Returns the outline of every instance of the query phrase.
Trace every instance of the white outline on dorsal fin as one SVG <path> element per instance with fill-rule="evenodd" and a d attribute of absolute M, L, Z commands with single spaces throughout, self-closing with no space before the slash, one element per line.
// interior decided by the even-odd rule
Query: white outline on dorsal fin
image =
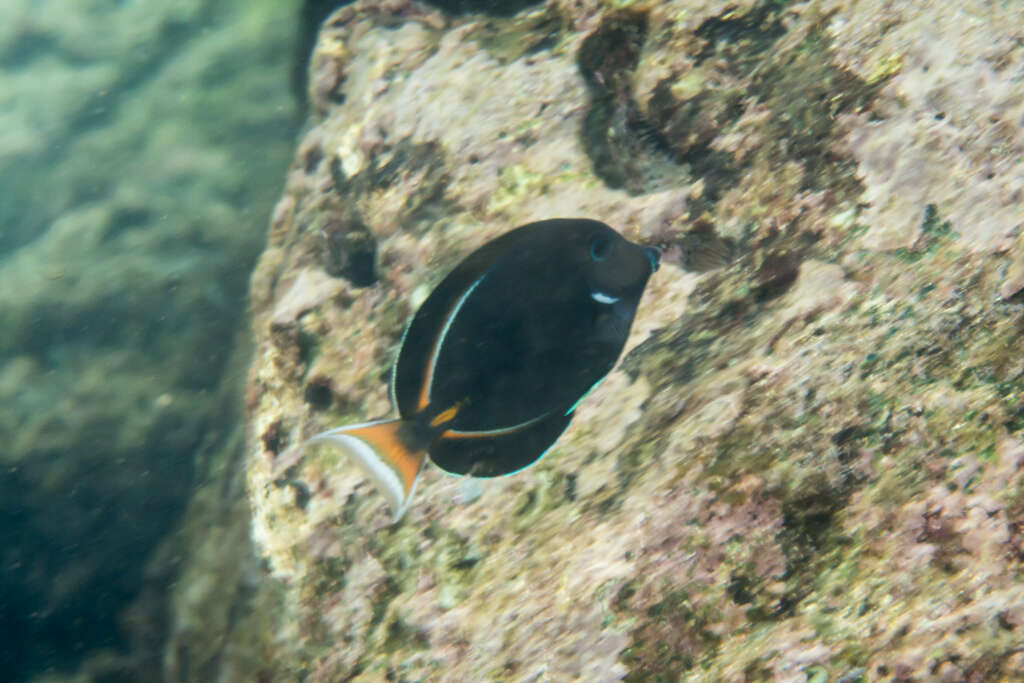
<path fill-rule="evenodd" d="M 466 290 L 460 297 L 449 313 L 435 343 L 429 362 L 429 370 L 422 393 L 429 403 L 432 386 L 438 358 L 448 332 L 458 313 L 468 298 L 490 271 L 488 270 L 478 277 Z"/>

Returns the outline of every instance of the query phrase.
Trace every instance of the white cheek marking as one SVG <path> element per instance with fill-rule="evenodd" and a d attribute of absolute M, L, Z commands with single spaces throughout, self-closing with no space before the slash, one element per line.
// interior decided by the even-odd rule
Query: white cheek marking
<path fill-rule="evenodd" d="M 614 297 L 603 293 L 598 291 L 591 291 L 591 298 L 599 303 L 608 305 L 616 303 L 619 299 L 619 297 Z"/>

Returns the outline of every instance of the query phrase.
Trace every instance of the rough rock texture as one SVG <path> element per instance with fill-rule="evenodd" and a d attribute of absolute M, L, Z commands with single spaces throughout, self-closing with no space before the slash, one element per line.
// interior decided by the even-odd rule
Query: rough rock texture
<path fill-rule="evenodd" d="M 0 570 L 0 680 L 17 681 L 44 670 L 57 677 L 88 659 L 77 680 L 157 680 L 151 668 L 169 620 L 155 610 L 148 613 L 149 629 L 136 623 L 118 630 L 124 608 L 145 584 L 159 598 L 181 564 L 181 553 L 167 553 L 146 571 L 147 557 L 179 522 L 194 486 L 216 469 L 209 461 L 230 458 L 225 436 L 237 416 L 230 393 L 220 391 L 225 366 L 236 351 L 235 333 L 244 316 L 248 273 L 264 241 L 266 221 L 286 167 L 296 121 L 286 82 L 293 10 L 273 0 L 259 2 L 188 0 L 133 2 L 6 0 L 0 6 L 0 174 L 0 350 Z"/>
<path fill-rule="evenodd" d="M 321 32 L 309 82 L 315 124 L 301 142 L 252 286 L 257 346 L 247 398 L 251 412 L 247 474 L 255 540 L 282 592 L 277 661 L 295 678 L 327 682 L 360 675 L 367 680 L 981 680 L 1024 677 L 1024 434 L 1022 126 L 1024 10 L 1016 4 L 816 1 L 559 2 L 509 19 L 451 18 L 404 0 L 362 1 L 335 13 Z M 601 218 L 634 239 L 666 246 L 664 265 L 649 285 L 624 361 L 580 407 L 574 424 L 542 462 L 514 476 L 486 482 L 460 480 L 427 468 L 404 521 L 391 527 L 385 504 L 355 467 L 326 450 L 298 458 L 291 447 L 321 428 L 383 416 L 389 412 L 386 378 L 407 316 L 451 266 L 475 246 L 533 218 L 577 215 Z"/>

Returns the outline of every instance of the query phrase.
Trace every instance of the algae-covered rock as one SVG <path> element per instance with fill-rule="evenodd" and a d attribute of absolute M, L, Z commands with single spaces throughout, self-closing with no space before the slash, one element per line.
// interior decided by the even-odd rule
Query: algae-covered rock
<path fill-rule="evenodd" d="M 926 145 L 925 92 L 908 101 L 899 92 L 977 75 L 988 89 L 946 88 L 945 111 L 974 112 L 957 123 L 965 140 L 1023 96 L 1020 43 L 998 39 L 1020 25 L 1019 10 L 979 3 L 944 32 L 1002 45 L 998 68 L 980 47 L 943 74 L 914 75 L 922 28 L 953 11 L 938 3 L 750 2 L 554 3 L 507 19 L 457 18 L 405 0 L 364 0 L 332 14 L 320 34 L 309 77 L 314 122 L 300 145 L 252 286 L 257 349 L 250 372 L 247 473 L 255 539 L 270 572 L 282 586 L 280 658 L 297 678 L 391 680 L 953 680 L 1024 676 L 1020 639 L 1024 461 L 1024 314 L 1019 287 L 1022 219 L 1010 200 L 1020 166 L 1019 126 L 982 160 L 1008 174 L 977 185 L 979 159 L 969 148 Z M 388 415 L 387 374 L 409 314 L 444 274 L 475 246 L 524 222 L 554 216 L 599 217 L 635 240 L 664 246 L 663 266 L 648 285 L 624 360 L 580 406 L 571 428 L 539 464 L 508 478 L 468 483 L 427 467 L 406 518 L 392 526 L 384 501 L 356 467 L 325 450 L 298 457 L 293 447 L 322 428 Z M 373 253 L 372 277 L 357 277 L 343 265 Z M 879 163 L 878 150 L 901 146 L 914 162 Z M 922 181 L 909 192 L 900 189 L 913 168 Z"/>

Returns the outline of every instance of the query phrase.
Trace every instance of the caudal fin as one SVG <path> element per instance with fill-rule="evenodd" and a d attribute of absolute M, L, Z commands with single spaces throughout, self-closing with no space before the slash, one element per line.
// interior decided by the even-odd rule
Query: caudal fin
<path fill-rule="evenodd" d="M 399 435 L 400 420 L 383 420 L 332 429 L 313 436 L 303 444 L 301 448 L 324 443 L 332 445 L 345 453 L 363 468 L 390 504 L 396 522 L 402 517 L 412 497 L 420 471 L 426 456 L 426 451 L 413 451 L 406 447 Z"/>

